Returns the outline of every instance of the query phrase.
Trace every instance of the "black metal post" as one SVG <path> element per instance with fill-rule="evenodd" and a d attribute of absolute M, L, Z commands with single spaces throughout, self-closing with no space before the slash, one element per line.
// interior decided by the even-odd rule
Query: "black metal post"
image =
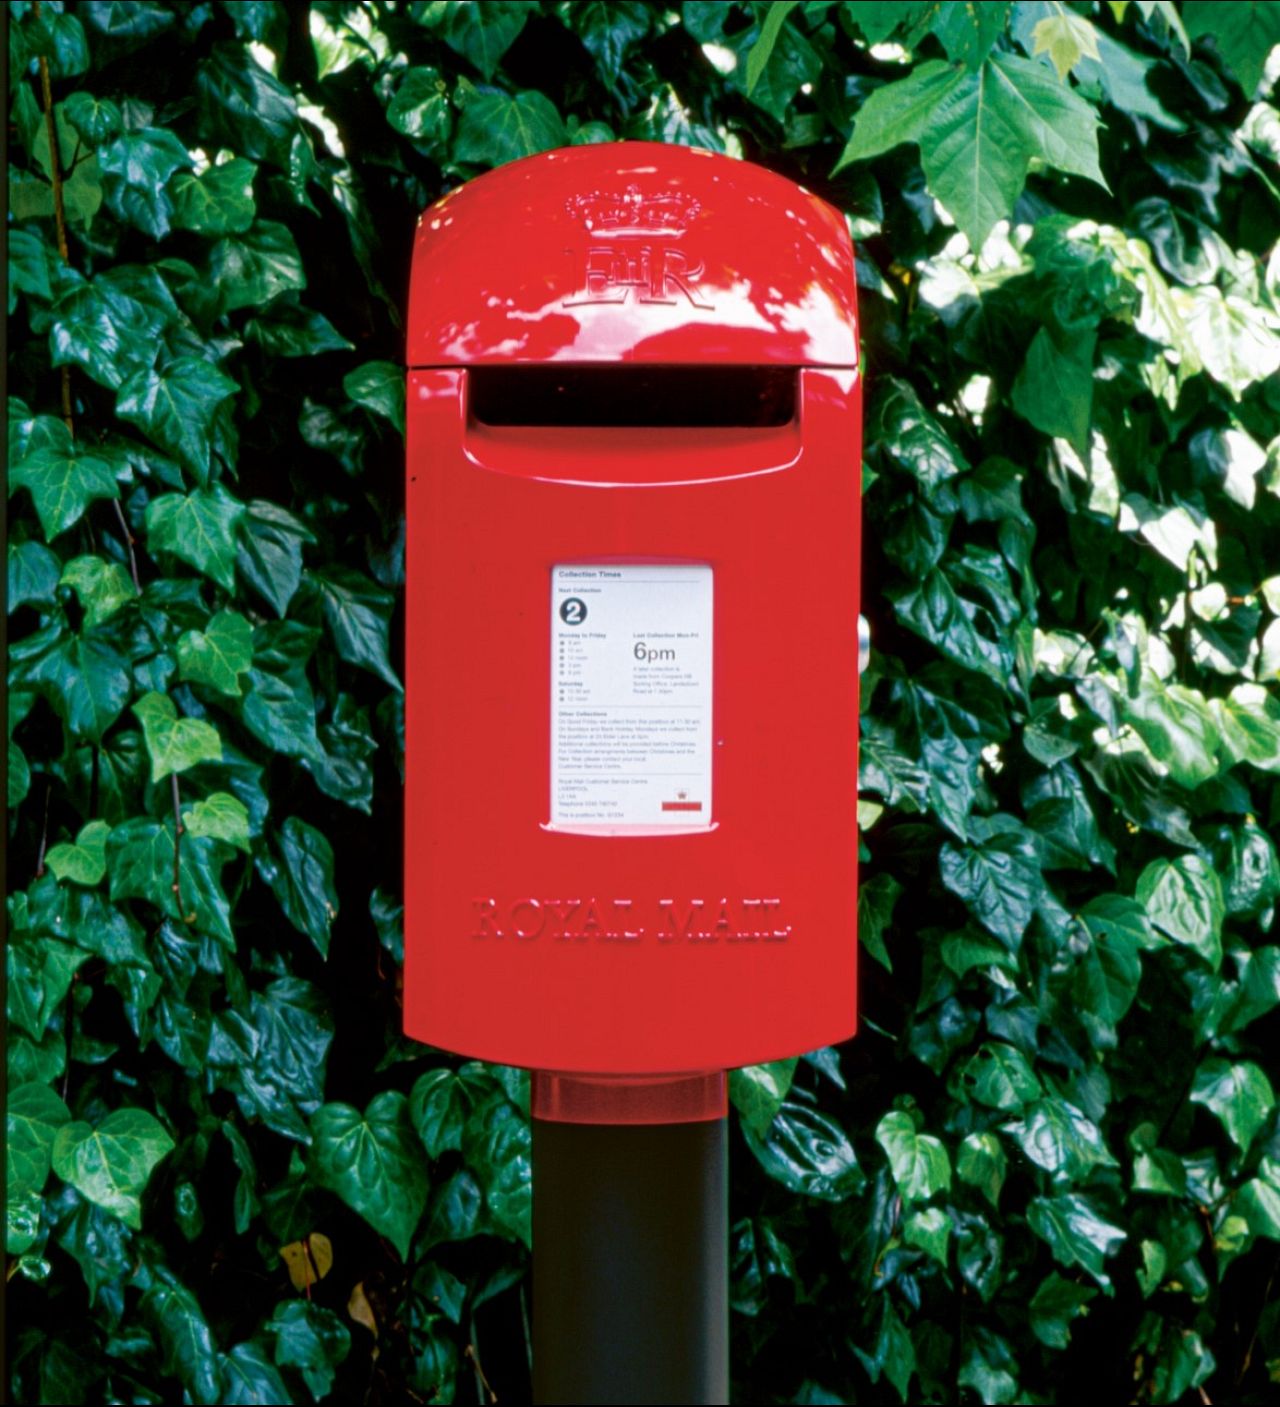
<path fill-rule="evenodd" d="M 533 1379 L 536 1404 L 728 1404 L 728 1299 L 726 1119 L 658 1125 L 562 1123 L 533 1118 Z"/>

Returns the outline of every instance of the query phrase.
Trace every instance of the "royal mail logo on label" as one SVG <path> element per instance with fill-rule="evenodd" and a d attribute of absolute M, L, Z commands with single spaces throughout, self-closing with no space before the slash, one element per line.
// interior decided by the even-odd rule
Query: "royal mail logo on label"
<path fill-rule="evenodd" d="M 572 196 L 565 205 L 569 214 L 580 221 L 594 241 L 584 250 L 566 250 L 573 265 L 574 293 L 563 301 L 564 306 L 626 303 L 633 295 L 638 303 L 674 305 L 685 299 L 692 306 L 706 310 L 713 306 L 700 295 L 697 282 L 705 267 L 702 261 L 692 261 L 685 250 L 668 242 L 681 238 L 702 207 L 696 199 L 677 190 L 645 195 L 632 183 L 623 194 L 595 192 Z"/>

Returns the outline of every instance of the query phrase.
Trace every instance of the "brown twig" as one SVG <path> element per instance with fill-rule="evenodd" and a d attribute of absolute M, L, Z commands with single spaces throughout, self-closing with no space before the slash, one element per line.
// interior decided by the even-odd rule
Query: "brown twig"
<path fill-rule="evenodd" d="M 57 248 L 64 264 L 70 263 L 60 155 L 52 97 L 51 78 L 47 57 L 41 55 L 38 60 L 44 113 L 50 151 L 50 173 L 54 196 Z M 113 502 L 115 513 L 126 543 L 132 580 L 136 591 L 141 591 L 133 537 L 118 499 Z M 62 415 L 69 432 L 75 437 L 69 363 L 63 363 L 60 369 Z M 38 20 L 41 8 L 40 0 L 35 0 L 32 16 Z"/>
<path fill-rule="evenodd" d="M 464 1349 L 465 1356 L 470 1357 L 477 1382 L 477 1390 L 480 1401 L 495 1404 L 498 1399 L 487 1378 L 482 1367 L 476 1342 L 475 1324 L 473 1319 L 471 1340 Z"/>

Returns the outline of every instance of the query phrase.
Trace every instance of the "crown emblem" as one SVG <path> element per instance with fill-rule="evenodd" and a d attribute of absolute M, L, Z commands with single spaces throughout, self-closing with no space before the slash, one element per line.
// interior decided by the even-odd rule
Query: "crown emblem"
<path fill-rule="evenodd" d="M 624 193 L 594 192 L 571 197 L 566 205 L 569 215 L 580 219 L 587 230 L 597 237 L 646 237 L 683 235 L 688 224 L 700 211 L 700 203 L 694 198 L 678 191 L 644 196 L 636 185 L 630 184 Z"/>

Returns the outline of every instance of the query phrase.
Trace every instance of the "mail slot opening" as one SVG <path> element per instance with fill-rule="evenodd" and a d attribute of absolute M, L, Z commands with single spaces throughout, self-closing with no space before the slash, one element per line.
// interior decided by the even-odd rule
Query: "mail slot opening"
<path fill-rule="evenodd" d="M 717 366 L 524 366 L 514 367 L 474 367 L 470 369 L 470 411 L 474 421 L 493 426 L 672 427 L 777 427 L 793 421 L 796 405 L 796 369 L 789 367 Z"/>

